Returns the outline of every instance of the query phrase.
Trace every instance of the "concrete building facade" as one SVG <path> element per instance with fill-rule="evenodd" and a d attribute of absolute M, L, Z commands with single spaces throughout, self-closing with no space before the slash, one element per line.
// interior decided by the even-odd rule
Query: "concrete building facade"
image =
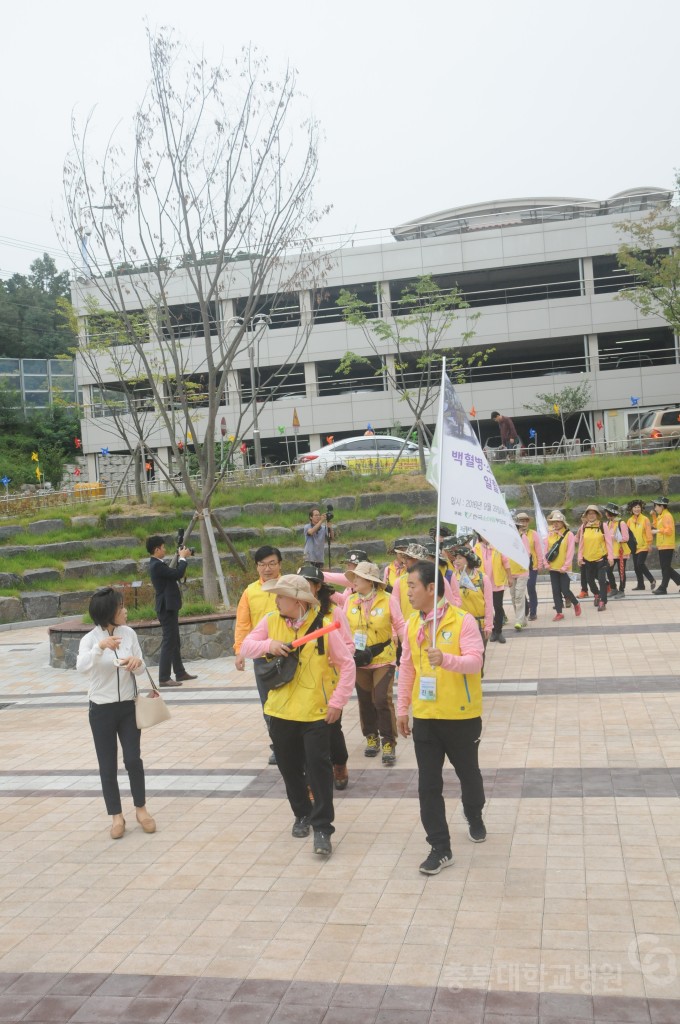
<path fill-rule="evenodd" d="M 528 199 L 460 207 L 403 224 L 377 240 L 357 238 L 329 253 L 330 267 L 320 288 L 299 291 L 279 301 L 257 343 L 256 364 L 261 374 L 287 367 L 291 372 L 273 400 L 259 404 L 259 427 L 264 451 L 284 454 L 281 426 L 292 450 L 294 410 L 299 418 L 299 451 L 314 450 L 332 433 L 335 437 L 363 432 L 369 422 L 376 431 L 410 427 L 408 411 L 398 391 L 392 389 L 361 329 L 347 324 L 336 301 L 343 287 L 370 303 L 372 315 L 389 318 L 404 288 L 421 275 L 432 275 L 442 288 L 460 288 L 478 317 L 471 349 L 494 349 L 483 365 L 471 367 L 458 390 L 467 409 L 475 408 L 486 438 L 496 432 L 489 413 L 498 409 L 526 428 L 537 419 L 525 408 L 540 392 L 552 392 L 587 379 L 592 394 L 582 426 L 594 440 L 621 441 L 641 411 L 677 403 L 680 392 L 680 351 L 677 338 L 659 317 L 644 317 L 618 293 L 631 281 L 617 264 L 616 253 L 623 239 L 622 224 L 671 201 L 672 193 L 658 188 L 637 188 L 601 201 L 568 198 Z M 76 372 L 85 407 L 82 438 L 92 478 L 98 475 L 96 461 L 101 448 L 123 451 L 98 396 L 99 387 L 79 358 Z M 222 411 L 230 433 L 239 401 L 250 389 L 249 352 L 244 351 L 235 359 Z M 250 289 L 245 270 L 231 268 L 214 315 L 225 322 L 236 315 Z M 186 309 L 189 362 L 191 358 L 191 295 L 181 270 L 170 278 L 168 303 Z M 337 374 L 337 364 L 347 351 L 372 359 L 372 367 L 358 362 L 350 375 Z M 74 304 L 82 311 L 93 284 L 84 281 L 74 286 Z M 447 347 L 460 344 L 466 318 L 460 315 L 446 340 Z M 149 446 L 161 451 L 169 442 L 160 426 L 151 432 Z M 309 329 L 304 348 L 290 365 L 302 324 Z M 196 342 L 196 371 L 205 345 Z M 395 354 L 386 349 L 382 357 L 387 365 Z"/>

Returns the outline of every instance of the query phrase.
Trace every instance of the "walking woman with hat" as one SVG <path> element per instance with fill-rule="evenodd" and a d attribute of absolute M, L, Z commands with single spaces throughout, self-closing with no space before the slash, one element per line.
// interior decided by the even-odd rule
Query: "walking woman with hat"
<path fill-rule="evenodd" d="M 392 694 L 395 674 L 396 655 L 389 599 L 377 565 L 368 561 L 358 563 L 354 570 L 348 571 L 347 576 L 355 590 L 345 606 L 355 649 L 354 658 L 356 665 L 356 689 L 358 698 L 361 729 L 366 740 L 365 757 L 376 757 L 382 751 L 382 765 L 391 766 L 396 762 L 396 718 Z"/>
<path fill-rule="evenodd" d="M 656 580 L 646 564 L 649 551 L 653 543 L 653 537 L 650 520 L 644 513 L 645 503 L 639 498 L 633 500 L 627 505 L 630 516 L 627 522 L 630 534 L 634 535 L 636 542 L 636 548 L 633 552 L 633 564 L 638 584 L 631 590 L 640 591 L 645 591 L 645 579 L 649 580 L 652 592 L 656 587 Z"/>
<path fill-rule="evenodd" d="M 521 536 L 528 541 L 530 558 L 530 563 L 526 588 L 527 608 L 529 621 L 535 621 L 537 617 L 538 600 L 536 586 L 540 569 L 548 568 L 544 557 L 543 542 L 537 531 L 528 528 L 531 520 L 528 513 L 519 511 L 515 514 L 514 519 Z"/>
<path fill-rule="evenodd" d="M 565 603 L 570 602 L 573 607 L 576 616 L 580 616 L 582 612 L 578 599 L 571 590 L 570 573 L 574 557 L 575 537 L 568 529 L 566 518 L 560 510 L 554 510 L 547 518 L 550 532 L 546 541 L 546 561 L 549 567 L 549 573 L 555 610 L 553 621 L 560 621 L 564 619 L 563 609 Z"/>
<path fill-rule="evenodd" d="M 617 589 L 613 568 L 609 566 L 607 572 L 608 579 L 614 599 L 619 599 L 625 597 L 626 574 L 626 562 L 631 552 L 631 544 L 635 546 L 635 539 L 630 543 L 630 532 L 627 525 L 621 517 L 619 506 L 613 502 L 609 502 L 603 507 L 607 519 L 603 524 L 603 529 L 609 536 L 611 542 L 614 559 L 618 566 L 619 576 L 619 585 Z"/>
<path fill-rule="evenodd" d="M 602 514 L 598 506 L 591 504 L 585 510 L 578 551 L 578 559 L 579 565 L 585 565 L 587 570 L 588 582 L 593 592 L 597 586 L 599 594 L 595 599 L 595 605 L 600 613 L 607 610 L 607 566 L 613 566 L 613 553 L 612 544 L 609 536 L 604 530 L 602 524 Z"/>
<path fill-rule="evenodd" d="M 490 636 L 490 641 L 505 644 L 506 640 L 502 633 L 504 619 L 503 604 L 503 598 L 506 586 L 510 586 L 512 579 L 511 567 L 509 559 L 496 550 L 483 536 L 479 535 L 479 541 L 473 549 L 480 559 L 484 576 L 489 578 L 492 587 L 494 614 L 493 629 Z"/>
<path fill-rule="evenodd" d="M 313 829 L 314 853 L 326 857 L 332 854 L 331 836 L 334 830 L 333 777 L 330 753 L 330 726 L 337 721 L 353 690 L 355 681 L 355 665 L 341 631 L 336 629 L 293 650 L 291 642 L 320 627 L 331 625 L 332 615 L 317 614 L 319 603 L 306 579 L 296 575 L 284 575 L 265 584 L 263 588 L 275 594 L 277 610 L 266 616 L 244 640 L 240 650 L 247 659 L 270 656 L 274 659 L 294 657 L 296 662 L 292 677 L 269 691 L 264 712 L 270 716 L 270 734 L 294 819 L 292 834 L 294 838 L 306 838 Z M 310 798 L 308 786 L 314 794 L 314 804 Z"/>
<path fill-rule="evenodd" d="M 481 571 L 481 560 L 473 550 L 465 545 L 449 548 L 449 554 L 453 558 L 454 568 L 460 591 L 462 609 L 472 615 L 478 624 L 485 648 L 493 628 L 493 594 L 490 581 Z"/>
<path fill-rule="evenodd" d="M 655 536 L 661 572 L 661 582 L 658 588 L 654 591 L 655 595 L 666 595 L 669 581 L 671 580 L 680 586 L 680 574 L 672 568 L 672 560 L 675 548 L 675 523 L 672 515 L 668 510 L 669 501 L 668 497 L 658 497 L 653 504 L 653 517 L 652 532 Z"/>

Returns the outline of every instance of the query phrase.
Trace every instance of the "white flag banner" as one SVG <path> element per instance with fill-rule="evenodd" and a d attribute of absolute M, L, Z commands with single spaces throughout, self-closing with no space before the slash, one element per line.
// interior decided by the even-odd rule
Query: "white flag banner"
<path fill-rule="evenodd" d="M 538 534 L 544 541 L 549 535 L 550 529 L 537 497 L 534 486 L 532 484 L 531 488 L 533 500 L 535 521 Z"/>
<path fill-rule="evenodd" d="M 466 531 L 476 531 L 501 553 L 527 569 L 529 564 L 529 557 L 483 450 L 452 384 L 446 373 L 444 360 L 436 431 L 428 461 L 426 478 L 430 484 L 438 490 L 438 521 L 455 525 Z"/>

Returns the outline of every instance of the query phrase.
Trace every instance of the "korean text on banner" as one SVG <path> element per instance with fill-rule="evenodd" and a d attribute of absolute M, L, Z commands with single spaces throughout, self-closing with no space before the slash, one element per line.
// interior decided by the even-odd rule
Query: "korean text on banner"
<path fill-rule="evenodd" d="M 443 522 L 457 525 L 463 531 L 476 531 L 501 553 L 523 567 L 528 569 L 529 557 L 483 450 L 449 378 L 443 370 L 436 431 L 429 457 L 426 476 L 429 483 L 438 490 L 438 517 Z"/>

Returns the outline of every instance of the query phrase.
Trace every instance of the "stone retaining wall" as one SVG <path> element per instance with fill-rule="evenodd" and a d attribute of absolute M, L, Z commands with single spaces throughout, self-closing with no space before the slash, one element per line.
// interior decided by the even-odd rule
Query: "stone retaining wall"
<path fill-rule="evenodd" d="M 187 661 L 233 656 L 233 648 L 235 613 L 180 619 L 180 632 L 183 658 Z M 49 627 L 50 653 L 50 667 L 75 670 L 78 649 L 81 639 L 92 627 L 77 621 L 73 621 Z M 161 626 L 157 621 L 141 623 L 130 623 L 138 637 L 145 661 L 150 666 L 157 666 L 162 634 Z"/>

